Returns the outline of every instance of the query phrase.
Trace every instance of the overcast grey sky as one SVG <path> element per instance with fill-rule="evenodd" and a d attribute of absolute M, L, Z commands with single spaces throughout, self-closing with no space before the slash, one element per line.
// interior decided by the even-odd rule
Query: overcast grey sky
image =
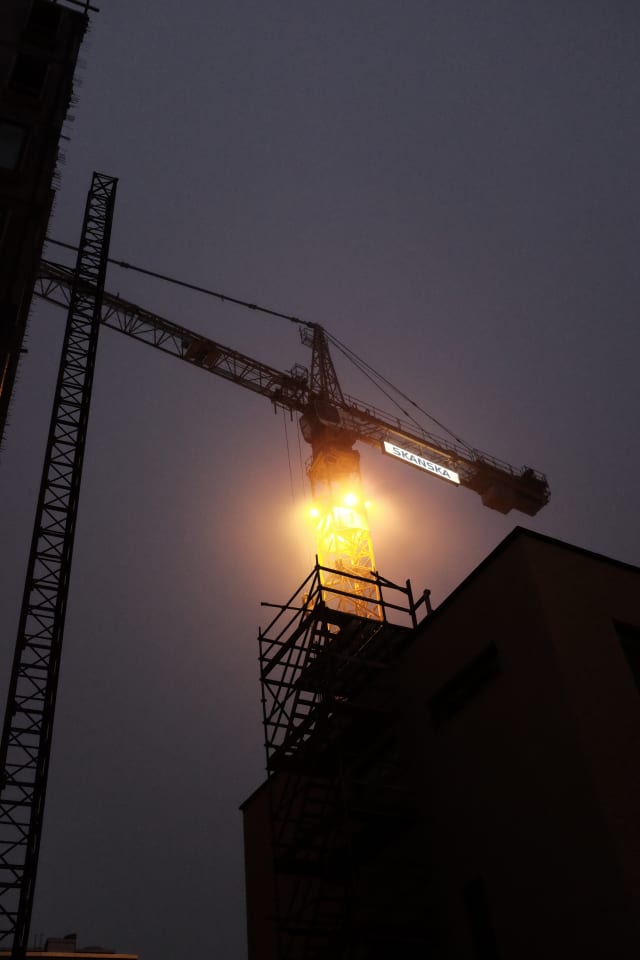
<path fill-rule="evenodd" d="M 530 464 L 549 475 L 552 502 L 536 519 L 483 509 L 480 499 L 363 449 L 376 561 L 383 576 L 431 589 L 438 604 L 517 523 L 632 563 L 640 563 L 638 494 L 639 324 L 638 122 L 640 11 L 628 0 L 428 0 L 220 1 L 104 0 L 82 50 L 84 64 L 51 235 L 75 243 L 93 169 L 120 177 L 111 252 L 116 257 L 320 322 L 466 441 L 516 465 Z M 259 601 L 284 601 L 312 568 L 313 545 L 299 524 L 304 487 L 295 423 L 286 426 L 263 399 L 104 329 L 101 336 L 68 614 L 54 752 L 32 933 L 78 932 L 80 940 L 137 952 L 146 960 L 168 960 L 202 951 L 221 959 L 245 957 L 240 803 L 264 776 L 255 634 L 267 618 Z M 0 539 L 13 561 L 0 582 L 3 668 L 12 654 L 64 314 L 36 303 L 0 470 Z M 111 269 L 107 286 L 181 323 L 283 369 L 307 360 L 295 327 Z M 338 359 L 345 391 L 389 406 Z"/>

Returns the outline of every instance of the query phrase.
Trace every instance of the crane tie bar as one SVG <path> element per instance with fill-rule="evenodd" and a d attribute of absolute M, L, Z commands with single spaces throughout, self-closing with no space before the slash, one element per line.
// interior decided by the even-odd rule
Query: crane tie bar
<path fill-rule="evenodd" d="M 112 258 L 108 258 L 108 263 L 185 288 L 228 302 L 262 313 L 308 327 L 315 326 L 312 322 L 262 306 L 191 283 L 174 278 L 164 274 L 146 269 L 130 263 Z M 77 252 L 77 248 L 73 245 L 47 237 L 46 242 Z"/>

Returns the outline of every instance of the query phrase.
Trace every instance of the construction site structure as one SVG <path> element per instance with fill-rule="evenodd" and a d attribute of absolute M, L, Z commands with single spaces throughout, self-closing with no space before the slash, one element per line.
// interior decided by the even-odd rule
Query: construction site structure
<path fill-rule="evenodd" d="M 267 398 L 275 407 L 300 416 L 301 434 L 312 450 L 306 473 L 310 481 L 320 561 L 324 569 L 336 570 L 327 586 L 342 588 L 328 591 L 332 601 L 366 616 L 380 616 L 372 576 L 376 570 L 360 473 L 360 456 L 354 445 L 362 442 L 430 476 L 479 494 L 484 505 L 505 514 L 514 509 L 533 517 L 550 499 L 547 477 L 530 467 L 517 468 L 471 446 L 427 432 L 415 422 L 404 420 L 345 394 L 338 380 L 328 342 L 338 342 L 319 324 L 293 319 L 299 325 L 303 342 L 312 349 L 309 368 L 296 364 L 283 372 L 166 319 L 138 305 L 104 291 L 101 321 L 110 327 Z M 54 304 L 68 306 L 74 271 L 57 263 L 41 262 L 36 287 L 37 295 Z"/>
<path fill-rule="evenodd" d="M 115 179 L 94 172 L 87 200 L 48 435 L 6 704 L 5 718 L 0 739 L 0 944 L 11 943 L 12 960 L 23 960 L 27 949 L 43 821 L 64 630 L 100 320 L 101 304 L 117 184 Z"/>
<path fill-rule="evenodd" d="M 88 22 L 89 2 L 53 2 L 49 0 L 2 0 L 0 7 L 0 447 L 3 438 L 13 387 L 24 342 L 33 289 L 53 201 L 63 126 L 74 100 L 73 82 L 79 50 Z"/>
<path fill-rule="evenodd" d="M 258 937 L 278 946 L 272 955 L 282 960 L 322 957 L 353 957 L 367 928 L 387 955 L 410 956 L 429 947 L 427 909 L 419 917 L 387 908 L 385 917 L 373 915 L 361 888 L 362 877 L 356 866 L 373 850 L 393 837 L 396 862 L 394 888 L 410 877 L 412 896 L 429 900 L 411 868 L 409 851 L 402 849 L 401 837 L 413 820 L 411 799 L 399 773 L 401 766 L 393 720 L 396 709 L 388 676 L 401 651 L 430 607 L 426 592 L 415 602 L 409 582 L 402 587 L 377 576 L 379 618 L 352 615 L 331 602 L 329 583 L 338 583 L 335 573 L 316 563 L 315 569 L 259 637 L 259 660 L 269 788 L 270 824 L 259 827 L 272 842 L 276 925 Z"/>
<path fill-rule="evenodd" d="M 640 824 L 637 814 L 640 803 L 640 569 L 517 527 L 442 604 L 432 611 L 424 594 L 416 604 L 409 587 L 381 584 L 384 617 L 378 622 L 333 610 L 324 602 L 318 566 L 258 637 L 268 779 L 243 803 L 249 960 L 387 960 L 391 957 L 473 960 L 564 960 L 568 957 L 624 960 L 640 952 Z"/>
<path fill-rule="evenodd" d="M 88 196 L 75 268 L 43 263 L 38 271 L 37 293 L 67 307 L 67 321 L 35 519 L 0 747 L 0 944 L 12 941 L 13 960 L 23 960 L 27 947 L 41 835 L 67 601 L 99 328 L 102 323 L 268 398 L 275 407 L 300 415 L 301 433 L 312 449 L 308 473 L 317 514 L 319 595 L 314 595 L 314 606 L 334 609 L 337 616 L 355 616 L 371 623 L 372 638 L 387 622 L 382 579 L 376 569 L 362 494 L 356 441 L 364 442 L 428 474 L 479 493 L 485 505 L 504 513 L 516 508 L 532 516 L 547 503 L 550 491 L 545 477 L 528 467 L 518 470 L 471 447 L 440 438 L 343 394 L 329 350 L 329 335 L 319 324 L 296 320 L 311 351 L 310 369 L 297 366 L 283 372 L 213 341 L 104 291 L 116 186 L 115 178 L 94 172 Z"/>

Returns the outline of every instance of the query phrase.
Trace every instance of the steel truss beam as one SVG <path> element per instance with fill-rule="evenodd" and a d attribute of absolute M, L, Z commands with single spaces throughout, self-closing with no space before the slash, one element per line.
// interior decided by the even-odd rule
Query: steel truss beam
<path fill-rule="evenodd" d="M 313 348 L 311 372 L 300 366 L 282 372 L 209 339 L 115 295 L 104 293 L 102 321 L 105 325 L 264 396 L 285 409 L 304 414 L 313 410 L 317 399 L 325 401 L 315 413 L 321 417 L 329 413 L 329 419 L 319 421 L 330 428 L 380 449 L 385 441 L 397 442 L 411 453 L 459 473 L 461 484 L 481 495 L 485 504 L 503 513 L 515 508 L 533 516 L 549 499 L 549 488 L 545 476 L 529 468 L 519 470 L 488 454 L 444 439 L 342 393 L 330 357 L 324 331 L 315 324 L 312 331 L 303 328 L 303 340 Z M 34 294 L 57 305 L 65 306 L 68 302 L 72 270 L 48 261 L 41 261 Z M 327 411 L 327 403 L 334 411 Z"/>
<path fill-rule="evenodd" d="M 24 959 L 27 947 L 42 826 L 65 617 L 81 477 L 110 236 L 117 180 L 95 172 L 87 199 L 79 251 L 70 289 L 68 316 L 41 481 L 0 749 L 0 946 L 12 946 L 12 960 Z"/>
<path fill-rule="evenodd" d="M 307 369 L 295 368 L 291 371 L 283 372 L 257 361 L 166 319 L 118 296 L 104 292 L 101 321 L 105 325 L 134 339 L 150 345 L 162 351 L 245 387 L 268 398 L 287 409 L 303 411 L 307 402 Z M 73 272 L 64 266 L 42 260 L 34 292 L 37 296 L 59 306 L 68 306 L 70 282 Z"/>

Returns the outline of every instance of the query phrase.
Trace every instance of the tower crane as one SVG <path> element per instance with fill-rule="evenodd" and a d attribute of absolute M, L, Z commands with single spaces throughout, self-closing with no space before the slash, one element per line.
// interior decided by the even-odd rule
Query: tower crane
<path fill-rule="evenodd" d="M 378 579 L 361 489 L 359 454 L 354 445 L 360 441 L 444 481 L 476 491 L 486 506 L 507 514 L 512 508 L 533 516 L 550 500 L 546 477 L 526 466 L 520 470 L 475 449 L 436 436 L 344 394 L 329 351 L 330 335 L 318 324 L 299 320 L 303 341 L 311 348 L 311 365 L 281 371 L 105 291 L 105 278 L 117 180 L 95 172 L 88 196 L 75 270 L 43 260 L 33 292 L 48 301 L 68 308 L 68 317 L 45 457 L 0 748 L 0 945 L 12 938 L 12 960 L 25 960 L 42 825 L 74 537 L 99 326 L 105 325 L 268 398 L 274 406 L 300 416 L 301 433 L 312 449 L 308 469 L 318 533 L 318 560 L 325 572 L 324 588 L 346 612 L 369 618 L 380 618 Z"/>
<path fill-rule="evenodd" d="M 377 616 L 376 587 L 370 579 L 376 568 L 361 485 L 359 452 L 354 447 L 356 442 L 364 443 L 430 475 L 479 493 L 484 505 L 505 514 L 514 509 L 533 517 L 549 500 L 550 492 L 545 476 L 529 467 L 518 469 L 483 452 L 437 436 L 361 402 L 344 393 L 337 376 L 329 348 L 330 335 L 320 324 L 299 320 L 302 342 L 311 348 L 310 368 L 297 365 L 283 372 L 166 319 L 142 307 L 105 291 L 103 295 L 101 323 L 268 398 L 274 406 L 299 415 L 302 436 L 312 449 L 307 471 L 310 482 L 320 564 L 337 572 L 327 583 L 337 604 L 345 604 L 361 616 Z M 43 259 L 34 292 L 44 300 L 68 307 L 74 274 L 73 269 Z M 351 599 L 339 600 L 343 590 Z"/>

